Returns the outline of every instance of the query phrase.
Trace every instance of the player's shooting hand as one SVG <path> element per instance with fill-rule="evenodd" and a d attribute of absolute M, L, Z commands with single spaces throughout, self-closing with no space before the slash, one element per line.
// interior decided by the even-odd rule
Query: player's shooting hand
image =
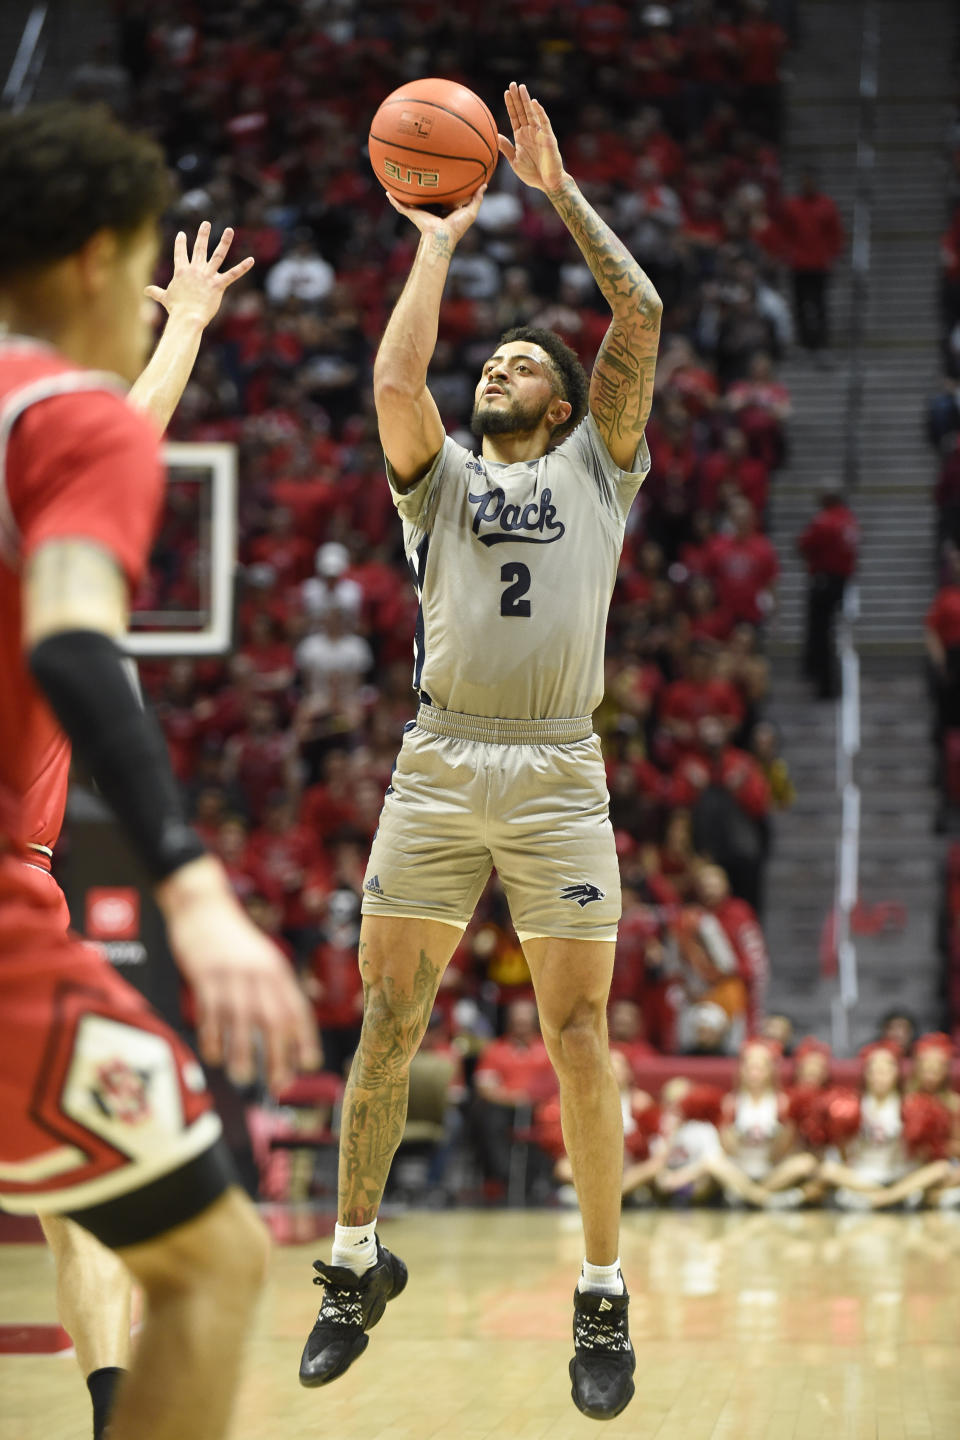
<path fill-rule="evenodd" d="M 498 136 L 499 149 L 521 181 L 530 186 L 548 193 L 559 188 L 565 176 L 561 154 L 548 117 L 539 102 L 531 97 L 526 86 L 512 82 L 504 97 L 513 133 L 512 142 L 503 135 Z"/>
<path fill-rule="evenodd" d="M 248 257 L 223 272 L 220 268 L 227 256 L 235 234 L 231 226 L 225 229 L 212 255 L 207 254 L 211 225 L 209 221 L 203 221 L 198 230 L 192 257 L 188 256 L 186 235 L 182 231 L 177 234 L 174 246 L 174 273 L 166 289 L 152 284 L 146 288 L 145 294 L 164 307 L 171 316 L 177 315 L 206 326 L 218 312 L 224 292 L 254 266 L 254 258 Z"/>
<path fill-rule="evenodd" d="M 443 216 L 439 216 L 421 207 L 405 205 L 390 192 L 386 192 L 388 201 L 398 213 L 409 219 L 424 236 L 435 235 L 446 238 L 452 248 L 456 245 L 475 220 L 487 187 L 483 183 L 469 199 Z"/>
<path fill-rule="evenodd" d="M 183 867 L 158 888 L 158 899 L 163 911 L 172 953 L 195 993 L 199 1050 L 207 1063 L 224 1066 L 235 1083 L 248 1083 L 256 1078 L 258 1041 L 262 1049 L 268 1083 L 275 1093 L 291 1082 L 298 1070 L 316 1068 L 320 1057 L 312 1013 L 292 970 L 278 948 L 248 919 L 233 895 L 220 864 L 207 855 Z"/>

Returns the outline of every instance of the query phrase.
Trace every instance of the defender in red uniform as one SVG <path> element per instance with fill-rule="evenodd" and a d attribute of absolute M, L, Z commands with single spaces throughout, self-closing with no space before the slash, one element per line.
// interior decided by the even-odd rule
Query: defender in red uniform
<path fill-rule="evenodd" d="M 199 1067 L 179 1041 L 93 948 L 68 933 L 65 902 L 48 869 L 62 817 L 71 743 L 81 754 L 154 877 L 175 957 L 198 997 L 200 1043 L 207 1057 L 249 1074 L 259 1032 L 274 1082 L 316 1057 L 307 1009 L 279 952 L 244 918 L 221 870 L 186 823 L 160 732 L 133 692 L 117 642 L 126 628 L 129 595 L 146 559 L 161 492 L 156 429 L 127 403 L 123 390 L 141 369 L 149 336 L 142 296 L 156 257 L 156 218 L 166 199 L 165 165 L 157 147 L 126 132 L 98 111 L 55 105 L 0 118 L 0 203 L 11 222 L 0 234 L 0 833 L 0 1205 L 71 1217 L 118 1254 L 146 1291 L 147 1315 L 139 1352 L 111 1419 L 111 1440 L 212 1440 L 226 1433 L 245 1333 L 262 1279 L 266 1243 L 259 1222 L 234 1181 Z M 151 366 L 138 383 L 141 403 L 164 422 L 190 371 L 205 321 L 189 303 L 174 312 Z M 178 265 L 185 257 L 185 237 L 178 237 Z M 167 303 L 170 292 L 147 291 Z"/>

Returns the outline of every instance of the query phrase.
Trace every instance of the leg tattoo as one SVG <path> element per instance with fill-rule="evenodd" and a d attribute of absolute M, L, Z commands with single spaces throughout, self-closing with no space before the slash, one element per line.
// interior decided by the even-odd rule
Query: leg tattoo
<path fill-rule="evenodd" d="M 372 984 L 364 975 L 364 1016 L 361 1038 L 345 1091 L 341 1131 L 339 1194 L 340 1224 L 354 1226 L 369 1223 L 377 1213 L 392 1159 L 404 1129 L 407 1107 L 409 1065 L 422 1039 L 438 988 L 441 972 L 422 949 L 409 993 L 399 989 L 392 975 Z M 361 954 L 361 971 L 365 973 L 368 963 Z"/>

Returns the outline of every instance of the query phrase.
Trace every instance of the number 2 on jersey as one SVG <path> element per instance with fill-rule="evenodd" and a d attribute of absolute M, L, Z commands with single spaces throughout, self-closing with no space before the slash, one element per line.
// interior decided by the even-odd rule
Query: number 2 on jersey
<path fill-rule="evenodd" d="M 531 614 L 531 601 L 522 598 L 529 591 L 531 580 L 530 571 L 526 565 L 518 562 L 510 562 L 502 566 L 500 573 L 501 581 L 507 584 L 507 589 L 502 593 L 500 612 L 502 616 L 530 618 Z"/>

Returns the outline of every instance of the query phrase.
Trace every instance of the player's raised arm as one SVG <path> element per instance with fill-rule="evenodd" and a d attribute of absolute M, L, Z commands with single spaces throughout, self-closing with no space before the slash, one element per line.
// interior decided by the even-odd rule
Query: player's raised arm
<path fill-rule="evenodd" d="M 374 365 L 374 390 L 381 440 L 387 457 L 401 485 L 413 485 L 427 471 L 443 445 L 444 429 L 437 407 L 427 387 L 427 372 L 437 340 L 440 303 L 449 267 L 457 243 L 475 219 L 486 187 L 481 187 L 467 203 L 442 218 L 419 208 L 405 206 L 388 193 L 388 201 L 417 227 L 421 236 L 412 269 L 384 332 Z"/>
<path fill-rule="evenodd" d="M 212 226 L 205 220 L 199 227 L 192 256 L 188 257 L 186 234 L 180 231 L 175 239 L 173 276 L 166 288 L 153 285 L 147 287 L 145 294 L 167 309 L 168 318 L 152 357 L 128 394 L 129 402 L 152 418 L 162 432 L 166 430 L 191 375 L 197 356 L 203 331 L 218 312 L 225 290 L 253 268 L 254 260 L 250 256 L 223 272 L 220 268 L 227 256 L 234 236 L 233 228 L 227 227 L 212 255 L 206 255 Z"/>
<path fill-rule="evenodd" d="M 513 140 L 500 136 L 500 149 L 521 181 L 544 192 L 574 238 L 614 316 L 596 359 L 591 378 L 589 408 L 614 460 L 621 468 L 630 470 L 651 409 L 662 305 L 654 286 L 627 248 L 585 199 L 572 177 L 564 170 L 559 148 L 544 108 L 529 95 L 526 86 L 511 84 L 504 96 L 513 132 Z"/>

